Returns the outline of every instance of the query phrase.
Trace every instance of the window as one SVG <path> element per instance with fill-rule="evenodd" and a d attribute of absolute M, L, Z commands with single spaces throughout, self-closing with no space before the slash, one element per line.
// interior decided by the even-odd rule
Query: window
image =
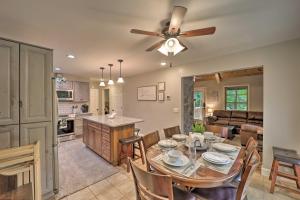
<path fill-rule="evenodd" d="M 225 109 L 228 110 L 248 111 L 248 86 L 240 86 L 236 87 L 225 87 Z"/>
<path fill-rule="evenodd" d="M 202 113 L 204 98 L 204 92 L 202 91 L 194 91 L 194 119 L 202 120 Z"/>

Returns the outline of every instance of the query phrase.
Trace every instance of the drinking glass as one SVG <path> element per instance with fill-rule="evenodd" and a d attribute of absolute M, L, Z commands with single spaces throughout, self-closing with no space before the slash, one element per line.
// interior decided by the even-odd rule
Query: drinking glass
<path fill-rule="evenodd" d="M 196 156 L 196 149 L 195 142 L 192 140 L 189 144 L 189 159 L 192 164 L 192 169 L 195 165 L 196 159 L 197 154 Z"/>

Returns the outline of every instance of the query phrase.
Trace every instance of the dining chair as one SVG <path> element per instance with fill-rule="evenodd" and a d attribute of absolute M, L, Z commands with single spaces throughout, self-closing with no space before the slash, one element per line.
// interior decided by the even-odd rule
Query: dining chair
<path fill-rule="evenodd" d="M 151 171 L 151 168 L 149 163 L 146 158 L 146 154 L 148 149 L 152 146 L 158 143 L 160 139 L 159 133 L 158 131 L 154 131 L 154 132 L 149 133 L 143 136 L 142 138 L 143 146 L 142 144 L 143 148 L 143 150 L 145 157 L 144 155 L 146 162 L 146 166 L 148 171 Z"/>
<path fill-rule="evenodd" d="M 164 133 L 166 138 L 173 138 L 171 137 L 175 134 L 179 134 L 181 133 L 180 128 L 179 126 L 173 126 L 175 127 L 166 128 L 164 129 Z"/>
<path fill-rule="evenodd" d="M 250 160 L 250 158 L 253 152 L 257 147 L 258 143 L 253 137 L 250 137 L 246 145 L 245 150 L 244 163 L 243 172 L 245 169 L 245 168 L 249 162 Z"/>
<path fill-rule="evenodd" d="M 0 195 L 0 199 L 29 199 L 40 200 L 42 199 L 41 192 L 41 180 L 40 157 L 40 144 L 38 141 L 36 144 L 23 146 L 19 147 L 0 150 L 0 175 L 7 177 L 11 177 L 16 176 L 16 185 L 17 187 L 13 190 Z"/>
<path fill-rule="evenodd" d="M 136 191 L 136 199 L 139 200 L 147 200 L 151 199 L 160 200 L 195 200 L 199 199 L 191 193 L 186 191 L 181 190 L 173 185 L 171 176 L 167 175 L 163 175 L 152 173 L 145 171 L 140 168 L 129 158 L 129 162 L 130 164 L 133 177 Z"/>
<path fill-rule="evenodd" d="M 198 197 L 203 199 L 220 200 L 242 200 L 247 199 L 247 191 L 251 182 L 253 174 L 258 166 L 260 162 L 260 156 L 256 149 L 252 152 L 249 162 L 247 165 L 242 175 L 242 179 L 237 188 L 236 187 L 228 186 L 212 188 L 199 188 L 194 190 L 193 193 L 198 196 Z"/>

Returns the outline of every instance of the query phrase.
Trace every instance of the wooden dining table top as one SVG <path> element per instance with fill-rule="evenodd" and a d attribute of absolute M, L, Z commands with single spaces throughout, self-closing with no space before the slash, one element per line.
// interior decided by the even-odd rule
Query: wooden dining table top
<path fill-rule="evenodd" d="M 158 173 L 171 176 L 174 182 L 188 187 L 209 188 L 221 186 L 233 180 L 235 176 L 237 176 L 242 168 L 243 165 L 244 149 L 241 148 L 232 166 L 227 174 L 216 171 L 204 166 L 200 166 L 192 175 L 188 177 L 181 174 L 155 161 L 154 158 L 162 154 L 162 149 L 157 145 L 149 148 L 146 153 L 146 157 L 149 163 Z M 179 144 L 176 148 L 178 150 L 188 157 L 189 154 L 188 149 L 183 143 Z M 205 151 L 197 151 L 197 158 L 198 160 Z M 230 140 L 225 140 L 224 143 L 231 144 Z"/>

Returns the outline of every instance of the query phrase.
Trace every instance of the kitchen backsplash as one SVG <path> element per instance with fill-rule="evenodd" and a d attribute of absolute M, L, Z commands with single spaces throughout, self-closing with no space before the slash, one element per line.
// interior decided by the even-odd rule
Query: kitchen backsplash
<path fill-rule="evenodd" d="M 69 114 L 73 112 L 73 111 L 72 107 L 75 106 L 77 106 L 77 113 L 81 113 L 81 105 L 86 104 L 90 105 L 87 103 L 82 103 L 66 102 L 59 102 L 58 105 L 58 114 L 60 115 Z"/>

